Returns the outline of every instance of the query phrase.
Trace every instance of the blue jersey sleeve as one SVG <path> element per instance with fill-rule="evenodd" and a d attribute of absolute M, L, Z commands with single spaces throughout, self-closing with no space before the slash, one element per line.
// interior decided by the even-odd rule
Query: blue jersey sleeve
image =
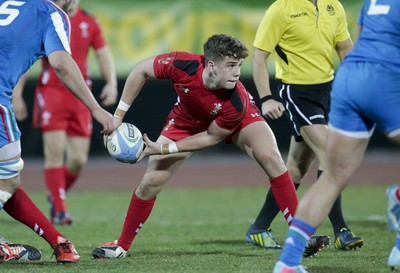
<path fill-rule="evenodd" d="M 71 54 L 69 39 L 70 35 L 70 23 L 68 17 L 62 12 L 58 11 L 54 11 L 50 16 L 52 20 L 50 20 L 46 31 L 44 35 L 44 50 L 47 57 L 51 52 L 59 50 L 67 51 Z"/>

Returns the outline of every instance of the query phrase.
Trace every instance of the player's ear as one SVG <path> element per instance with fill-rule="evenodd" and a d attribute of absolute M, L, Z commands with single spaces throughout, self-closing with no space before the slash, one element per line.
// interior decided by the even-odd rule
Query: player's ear
<path fill-rule="evenodd" d="M 208 60 L 207 62 L 207 66 L 210 72 L 210 76 L 214 73 L 215 63 L 214 61 Z"/>

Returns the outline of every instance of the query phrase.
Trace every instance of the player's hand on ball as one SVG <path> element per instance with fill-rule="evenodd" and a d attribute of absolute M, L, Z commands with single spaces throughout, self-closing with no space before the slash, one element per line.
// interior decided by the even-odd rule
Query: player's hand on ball
<path fill-rule="evenodd" d="M 109 112 L 105 111 L 103 108 L 99 107 L 92 111 L 92 114 L 95 120 L 99 122 L 103 126 L 103 130 L 101 132 L 106 135 L 110 135 L 117 127 L 115 127 L 112 116 Z"/>
<path fill-rule="evenodd" d="M 104 140 L 107 149 L 110 155 L 118 161 L 132 164 L 138 161 L 144 147 L 144 143 L 142 138 L 142 134 L 138 128 L 132 124 L 124 122 L 109 136 L 104 135 Z"/>
<path fill-rule="evenodd" d="M 116 128 L 120 127 L 120 126 L 122 123 L 122 119 L 118 118 L 114 116 L 113 115 L 112 121 L 114 126 L 114 130 L 110 133 L 108 134 L 104 134 L 103 137 L 103 143 L 106 148 L 107 146 L 107 144 Z"/>
<path fill-rule="evenodd" d="M 141 154 L 138 160 L 139 161 L 145 157 L 148 156 L 152 155 L 161 154 L 160 145 L 158 143 L 151 141 L 147 135 L 148 134 L 143 134 L 143 139 L 145 146 L 145 148 Z"/>

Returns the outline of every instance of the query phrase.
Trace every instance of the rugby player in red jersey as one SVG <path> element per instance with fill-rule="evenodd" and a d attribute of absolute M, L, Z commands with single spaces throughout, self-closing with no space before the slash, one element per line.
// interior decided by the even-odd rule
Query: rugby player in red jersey
<path fill-rule="evenodd" d="M 119 126 L 130 106 L 141 90 L 147 79 L 151 78 L 172 80 L 178 98 L 157 141 L 153 142 L 144 134 L 146 147 L 140 158 L 150 156 L 146 173 L 133 193 L 121 235 L 118 240 L 104 244 L 94 249 L 92 254 L 96 258 L 124 258 L 134 239 L 151 212 L 157 195 L 178 168 L 194 151 L 213 146 L 222 141 L 232 142 L 257 162 L 269 178 L 270 184 L 278 205 L 289 225 L 298 202 L 293 182 L 280 155 L 274 135 L 252 100 L 251 96 L 239 80 L 242 63 L 248 55 L 248 49 L 236 38 L 221 33 L 210 37 L 204 45 L 204 55 L 177 51 L 146 59 L 138 63 L 127 79 L 120 102 L 114 114 L 114 126 Z"/>

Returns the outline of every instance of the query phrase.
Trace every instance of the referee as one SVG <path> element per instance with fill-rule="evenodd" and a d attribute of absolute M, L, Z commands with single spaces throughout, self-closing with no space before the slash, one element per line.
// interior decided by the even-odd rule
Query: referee
<path fill-rule="evenodd" d="M 297 189 L 302 179 L 308 171 L 313 160 L 317 157 L 318 163 L 318 177 L 322 173 L 325 167 L 325 143 L 328 131 L 327 122 L 331 86 L 334 75 L 333 51 L 335 50 L 341 62 L 354 45 L 347 27 L 346 15 L 343 7 L 338 0 L 277 0 L 267 10 L 258 28 L 254 42 L 254 51 L 252 61 L 253 78 L 260 97 L 262 113 L 267 119 L 278 119 L 284 112 L 291 121 L 292 134 L 287 161 L 287 166 Z M 271 233 L 270 225 L 279 210 L 270 190 L 264 204 L 258 216 L 247 232 L 246 241 L 265 248 L 278 245 Z M 344 250 L 352 249 L 363 246 L 363 239 L 354 235 L 345 222 L 341 206 L 341 196 L 339 195 L 332 208 L 329 217 L 332 224 L 335 237 L 334 245 L 337 250 Z M 273 96 L 269 84 L 269 75 L 267 65 L 267 59 L 275 51 L 275 77 L 278 82 L 276 92 Z M 314 255 L 320 248 L 325 246 L 331 242 L 326 236 L 317 236 L 307 245 L 312 249 L 306 249 L 304 256 Z"/>

